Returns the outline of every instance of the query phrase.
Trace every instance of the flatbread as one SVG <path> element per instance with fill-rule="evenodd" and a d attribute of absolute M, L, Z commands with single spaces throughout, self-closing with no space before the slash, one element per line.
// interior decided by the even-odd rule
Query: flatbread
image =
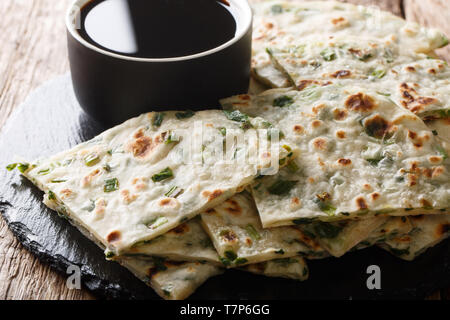
<path fill-rule="evenodd" d="M 270 277 L 278 277 L 291 279 L 301 281 L 307 280 L 309 276 L 309 270 L 305 261 L 302 256 L 293 256 L 295 257 L 277 259 L 260 263 L 247 265 L 240 268 L 241 270 Z"/>
<path fill-rule="evenodd" d="M 200 217 L 195 217 L 164 234 L 154 239 L 137 243 L 119 257 L 113 257 L 118 259 L 127 258 L 135 258 L 144 259 L 151 258 L 155 256 L 163 257 L 172 261 L 192 261 L 196 262 L 201 261 L 223 266 L 209 236 L 203 229 L 200 222 Z"/>
<path fill-rule="evenodd" d="M 60 210 L 76 224 L 86 229 L 111 252 L 117 256 L 137 242 L 152 239 L 172 229 L 208 208 L 213 207 L 239 191 L 261 171 L 275 162 L 278 167 L 278 157 L 271 159 L 271 153 L 258 154 L 259 140 L 254 130 L 247 129 L 255 121 L 257 126 L 259 122 L 239 113 L 227 114 L 217 110 L 196 112 L 172 112 L 143 114 L 105 132 L 91 140 L 54 156 L 21 165 L 27 168 L 23 173 L 26 177 L 60 204 Z M 267 132 L 264 141 L 273 153 L 278 153 L 277 143 L 267 142 Z M 293 156 L 294 152 L 282 149 L 279 157 Z M 243 140 L 232 140 L 237 135 Z M 220 157 L 225 147 L 225 158 Z"/>
<path fill-rule="evenodd" d="M 200 286 L 208 279 L 219 274 L 223 273 L 223 269 L 207 263 L 193 262 L 174 262 L 159 260 L 124 259 L 119 262 L 149 286 L 154 289 L 156 293 L 164 299 L 169 300 L 183 300 L 190 296 Z"/>
<path fill-rule="evenodd" d="M 300 155 L 275 176 L 266 176 L 254 181 L 251 186 L 263 226 L 270 227 L 303 223 L 305 219 L 319 219 L 323 221 L 332 221 L 355 217 L 366 217 L 376 215 L 412 215 L 422 213 L 425 206 L 428 213 L 441 213 L 450 207 L 449 161 L 442 151 L 442 146 L 422 120 L 407 110 L 397 106 L 384 96 L 365 89 L 329 85 L 325 86 L 311 86 L 301 91 L 290 91 L 286 89 L 270 90 L 257 96 L 243 95 L 225 99 L 221 102 L 224 108 L 238 109 L 251 115 L 258 114 L 276 127 L 281 128 L 286 140 L 300 150 Z"/>
<path fill-rule="evenodd" d="M 223 203 L 216 207 L 207 211 L 201 215 L 202 222 L 205 230 L 210 236 L 223 264 L 228 267 L 234 267 L 248 264 L 252 264 L 275 259 L 295 256 L 299 254 L 308 254 L 316 251 L 315 248 L 310 248 L 303 242 L 304 236 L 296 227 L 286 227 L 267 229 L 263 229 L 259 218 L 257 210 L 252 198 L 246 193 L 240 193 L 227 200 Z"/>
<path fill-rule="evenodd" d="M 425 215 L 410 217 L 413 228 L 409 234 L 393 238 L 379 244 L 380 247 L 390 252 L 396 256 L 407 261 L 411 261 L 423 253 L 428 249 L 436 245 L 450 236 L 450 214 L 443 214 L 441 215 Z"/>
<path fill-rule="evenodd" d="M 302 90 L 312 84 L 320 83 L 324 84 L 333 83 L 345 86 L 359 85 L 368 88 L 390 97 L 395 103 L 406 108 L 425 120 L 450 117 L 450 68 L 444 61 L 432 58 L 426 55 L 402 51 L 399 46 L 370 39 L 362 39 L 358 37 L 347 36 L 330 38 L 316 37 L 307 40 L 303 39 L 289 41 L 276 47 L 267 47 L 267 52 L 276 68 L 288 77 L 293 85 Z"/>
<path fill-rule="evenodd" d="M 341 36 L 355 36 L 365 39 L 374 39 L 395 44 L 404 51 L 419 52 L 427 53 L 448 44 L 448 40 L 443 33 L 435 29 L 424 28 L 415 23 L 406 21 L 390 13 L 371 8 L 344 3 L 328 1 L 289 2 L 283 1 L 265 1 L 252 4 L 254 12 L 253 55 L 252 66 L 254 77 L 274 87 L 284 87 L 290 85 L 283 73 L 270 65 L 268 57 L 265 52 L 267 47 L 281 45 L 290 39 L 302 39 L 306 37 Z"/>
<path fill-rule="evenodd" d="M 362 241 L 366 239 L 368 234 L 373 232 L 386 222 L 390 218 L 386 217 L 374 217 L 357 221 L 349 220 L 350 219 L 333 222 L 316 222 L 304 224 L 300 228 L 304 233 L 308 235 L 319 243 L 321 247 L 335 257 L 340 257 L 355 247 Z"/>
<path fill-rule="evenodd" d="M 370 235 L 356 246 L 357 249 L 361 249 L 369 247 L 379 243 L 381 243 L 397 237 L 403 236 L 408 234 L 412 231 L 413 227 L 409 217 L 389 217 L 386 222 L 369 234 Z"/>

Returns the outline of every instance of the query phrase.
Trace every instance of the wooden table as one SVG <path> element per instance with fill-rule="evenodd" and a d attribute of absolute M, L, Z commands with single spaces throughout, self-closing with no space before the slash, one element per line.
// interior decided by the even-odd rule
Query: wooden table
<path fill-rule="evenodd" d="M 11 113 L 25 98 L 35 88 L 52 78 L 68 71 L 64 18 L 65 11 L 71 0 L 0 0 L 0 7 L 0 47 L 0 128 L 4 124 Z M 52 270 L 46 265 L 42 264 L 32 255 L 24 249 L 11 233 L 0 217 L 0 299 L 91 299 L 95 298 L 86 290 L 68 290 L 65 284 L 66 279 Z M 450 36 L 450 0 L 346 0 L 350 2 L 371 5 L 377 5 L 409 20 L 417 21 L 426 26 L 440 27 Z M 429 299 L 445 299 L 450 296 L 450 289 L 434 293 Z M 438 54 L 450 61 L 450 49 L 441 49 Z"/>

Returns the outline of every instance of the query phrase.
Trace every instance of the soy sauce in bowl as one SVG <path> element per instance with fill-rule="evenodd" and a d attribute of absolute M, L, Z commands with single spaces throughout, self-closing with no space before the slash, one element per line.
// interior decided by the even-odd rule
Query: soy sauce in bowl
<path fill-rule="evenodd" d="M 145 58 L 166 58 L 187 56 L 211 50 L 227 42 L 235 37 L 237 28 L 236 18 L 229 9 L 226 1 L 222 2 L 215 0 L 92 0 L 82 7 L 79 34 L 87 41 L 93 45 L 109 52 L 132 57 Z"/>

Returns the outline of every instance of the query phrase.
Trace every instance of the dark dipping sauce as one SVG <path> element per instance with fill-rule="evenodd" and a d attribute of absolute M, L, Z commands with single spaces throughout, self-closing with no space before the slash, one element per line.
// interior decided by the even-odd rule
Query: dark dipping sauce
<path fill-rule="evenodd" d="M 181 57 L 203 52 L 217 47 L 231 40 L 236 34 L 237 24 L 235 18 L 224 3 L 214 0 L 92 0 L 81 9 L 81 27 L 78 31 L 85 40 L 95 46 L 111 52 L 126 56 L 142 58 L 164 58 Z"/>

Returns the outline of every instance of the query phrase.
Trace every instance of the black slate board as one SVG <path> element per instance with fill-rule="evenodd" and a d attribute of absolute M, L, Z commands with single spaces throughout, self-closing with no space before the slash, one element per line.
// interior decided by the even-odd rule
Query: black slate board
<path fill-rule="evenodd" d="M 81 235 L 75 228 L 42 205 L 42 193 L 16 172 L 8 172 L 3 169 L 7 164 L 15 161 L 17 155 L 32 160 L 38 157 L 50 155 L 68 148 L 93 137 L 105 129 L 87 117 L 78 106 L 73 93 L 69 75 L 64 75 L 44 85 L 33 93 L 16 111 L 0 134 L 0 211 L 11 229 L 24 246 L 45 262 L 64 274 L 71 263 L 81 267 L 83 285 L 100 297 L 123 299 L 157 299 L 157 295 L 125 269 L 113 262 L 106 262 L 102 250 Z M 450 240 L 428 251 L 413 262 L 404 262 L 377 248 L 372 248 L 348 254 L 339 259 L 327 259 L 308 262 L 311 275 L 309 280 L 301 283 L 283 279 L 267 278 L 233 270 L 208 280 L 190 299 L 331 299 L 422 298 L 438 289 L 450 286 Z M 368 290 L 366 286 L 366 268 L 374 264 L 381 268 L 381 290 Z"/>

